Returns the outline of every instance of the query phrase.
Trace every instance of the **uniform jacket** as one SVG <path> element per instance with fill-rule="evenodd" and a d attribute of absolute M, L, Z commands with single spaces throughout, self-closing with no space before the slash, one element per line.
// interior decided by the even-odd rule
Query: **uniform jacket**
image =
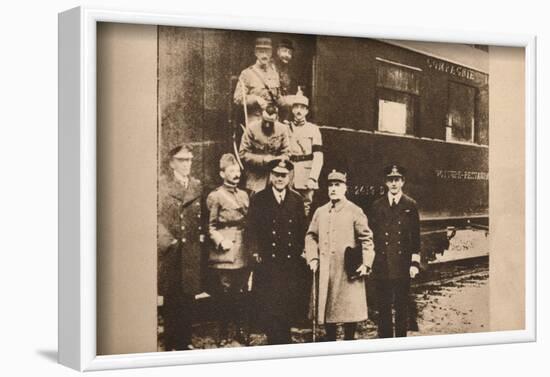
<path fill-rule="evenodd" d="M 172 177 L 163 176 L 159 182 L 158 217 L 157 221 L 158 231 L 157 238 L 159 258 L 158 278 L 159 284 L 159 294 L 164 295 L 172 291 L 182 289 L 183 293 L 191 295 L 201 292 L 201 261 L 204 238 L 203 222 L 201 218 L 202 212 L 201 198 L 202 192 L 202 186 L 199 180 L 190 177 L 187 189 Z"/>
<path fill-rule="evenodd" d="M 394 208 L 390 207 L 389 201 L 387 195 L 385 195 L 374 202 L 370 212 L 370 221 L 374 236 L 374 240 L 376 256 L 373 267 L 373 272 L 375 277 L 383 279 L 388 279 L 409 278 L 409 270 L 414 255 L 418 256 L 420 251 L 420 227 L 419 216 L 416 202 L 411 198 L 403 194 L 400 200 Z"/>
<path fill-rule="evenodd" d="M 290 123 L 289 128 L 289 143 L 290 157 L 294 164 L 294 173 L 293 186 L 297 189 L 307 189 L 306 184 L 309 178 L 313 178 L 316 183 L 316 188 L 319 188 L 317 183 L 323 163 L 322 144 L 322 139 L 320 131 L 317 125 L 306 121 L 304 124 L 299 126 L 294 123 Z"/>
<path fill-rule="evenodd" d="M 303 200 L 299 194 L 287 189 L 285 197 L 281 205 L 276 201 L 271 186 L 251 197 L 248 225 L 247 240 L 251 254 L 258 253 L 263 261 L 255 267 L 254 286 L 260 307 L 260 315 L 291 319 L 304 315 L 303 291 L 307 271 L 305 262 L 301 255 L 303 251 L 306 222 L 304 211 Z"/>
<path fill-rule="evenodd" d="M 257 103 L 257 97 L 260 97 L 269 103 L 279 106 L 283 106 L 283 98 L 281 94 L 280 78 L 278 73 L 270 63 L 265 70 L 255 64 L 241 71 L 234 93 L 234 103 L 243 106 L 243 96 L 246 100 L 247 110 L 248 114 L 259 116 L 262 110 Z M 273 101 L 272 94 L 276 101 Z"/>
<path fill-rule="evenodd" d="M 269 174 L 267 157 L 277 157 L 288 156 L 289 150 L 289 142 L 288 129 L 287 125 L 275 121 L 272 135 L 266 135 L 262 129 L 262 122 L 260 119 L 249 124 L 242 137 L 239 152 L 240 157 L 245 166 L 246 180 L 246 188 L 254 192 L 257 192 L 266 188 L 267 180 Z"/>
<path fill-rule="evenodd" d="M 245 250 L 243 242 L 243 236 L 249 204 L 248 194 L 239 188 L 222 185 L 209 194 L 206 202 L 209 213 L 209 235 L 213 245 L 209 251 L 209 265 L 214 268 L 229 269 L 237 269 L 245 267 L 248 263 L 248 255 Z M 223 251 L 220 246 L 221 242 L 225 240 L 229 240 L 233 242 L 233 247 L 228 251 Z"/>
<path fill-rule="evenodd" d="M 366 292 L 364 279 L 349 280 L 344 268 L 344 261 L 345 249 L 361 244 L 363 255 L 363 264 L 371 267 L 374 257 L 372 235 L 367 218 L 360 207 L 345 198 L 333 207 L 331 201 L 315 211 L 306 236 L 306 256 L 308 263 L 317 257 L 319 261 L 318 323 L 357 322 L 368 319 L 367 309 Z"/>

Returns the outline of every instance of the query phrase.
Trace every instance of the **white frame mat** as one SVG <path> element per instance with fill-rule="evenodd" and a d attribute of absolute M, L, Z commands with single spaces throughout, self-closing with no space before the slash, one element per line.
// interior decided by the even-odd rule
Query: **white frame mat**
<path fill-rule="evenodd" d="M 59 14 L 59 362 L 69 367 L 82 371 L 280 358 L 464 346 L 534 341 L 536 332 L 535 303 L 535 194 L 535 52 L 536 40 L 534 36 L 526 36 L 463 32 L 445 32 L 422 29 L 400 29 L 375 27 L 342 23 L 319 24 L 306 20 L 290 24 L 281 19 L 250 19 L 205 15 L 174 15 L 98 9 L 79 7 Z M 276 31 L 376 38 L 526 47 L 526 57 L 526 229 L 526 271 L 525 330 L 517 331 L 417 337 L 393 339 L 371 339 L 352 342 L 301 344 L 276 346 L 99 356 L 96 352 L 96 101 L 96 26 L 97 22 L 103 22 L 221 28 L 262 31 Z"/>

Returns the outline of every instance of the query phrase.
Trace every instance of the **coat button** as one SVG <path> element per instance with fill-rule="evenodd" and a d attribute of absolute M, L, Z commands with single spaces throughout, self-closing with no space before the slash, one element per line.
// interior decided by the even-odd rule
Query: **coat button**
<path fill-rule="evenodd" d="M 291 255 L 287 255 L 287 258 L 290 259 L 291 257 Z"/>
<path fill-rule="evenodd" d="M 198 226 L 198 230 L 202 230 L 202 227 L 200 226 Z"/>
<path fill-rule="evenodd" d="M 402 254 L 402 251 L 400 250 L 399 249 L 398 254 Z"/>
<path fill-rule="evenodd" d="M 289 231 L 288 234 L 291 235 L 293 233 Z"/>
<path fill-rule="evenodd" d="M 185 230 L 185 226 L 181 226 L 181 230 Z"/>
<path fill-rule="evenodd" d="M 272 258 L 275 258 L 277 256 L 274 254 L 272 254 Z"/>
<path fill-rule="evenodd" d="M 272 234 L 274 234 L 275 236 L 276 232 L 275 229 L 274 231 L 273 229 Z"/>
<path fill-rule="evenodd" d="M 273 241 L 272 246 L 275 247 L 276 245 L 275 241 L 274 243 Z"/>
<path fill-rule="evenodd" d="M 289 223 L 292 223 L 292 219 L 289 219 Z"/>
<path fill-rule="evenodd" d="M 184 218 L 184 214 L 182 213 L 181 212 L 179 216 L 182 220 Z"/>
<path fill-rule="evenodd" d="M 388 245 L 389 245 L 389 242 L 386 241 L 385 244 Z"/>
<path fill-rule="evenodd" d="M 201 218 L 201 214 L 197 214 L 197 218 Z"/>
<path fill-rule="evenodd" d="M 398 230 L 398 234 L 401 234 L 400 230 L 399 232 Z"/>
<path fill-rule="evenodd" d="M 399 226 L 401 223 L 401 221 L 398 221 Z"/>
<path fill-rule="evenodd" d="M 399 244 L 400 244 L 400 241 L 396 242 Z"/>
<path fill-rule="evenodd" d="M 288 243 L 288 246 L 291 247 L 293 245 L 290 243 Z"/>
<path fill-rule="evenodd" d="M 388 236 L 390 234 L 387 232 L 385 232 L 385 235 Z"/>
<path fill-rule="evenodd" d="M 187 242 L 186 241 L 186 238 L 182 238 L 181 241 L 183 243 Z"/>

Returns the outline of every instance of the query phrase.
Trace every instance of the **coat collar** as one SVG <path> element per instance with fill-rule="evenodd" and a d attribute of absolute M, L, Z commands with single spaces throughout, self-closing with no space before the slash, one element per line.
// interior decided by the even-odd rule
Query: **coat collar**
<path fill-rule="evenodd" d="M 169 195 L 182 202 L 185 204 L 198 198 L 201 194 L 200 181 L 192 177 L 189 177 L 188 185 L 186 190 L 173 176 L 170 176 L 167 183 Z"/>
<path fill-rule="evenodd" d="M 348 202 L 349 202 L 347 198 L 345 198 L 339 201 L 334 204 L 331 202 L 328 203 L 329 207 L 329 211 L 333 210 L 333 208 L 335 212 L 340 212 L 343 208 L 347 206 Z"/>

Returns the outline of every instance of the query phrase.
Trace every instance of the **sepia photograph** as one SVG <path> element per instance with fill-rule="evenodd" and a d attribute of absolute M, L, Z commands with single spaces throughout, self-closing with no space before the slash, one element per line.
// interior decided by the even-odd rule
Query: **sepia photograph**
<path fill-rule="evenodd" d="M 157 58 L 157 351 L 170 351 L 344 341 L 486 332 L 491 331 L 490 295 L 492 246 L 489 230 L 489 144 L 490 56 L 491 46 L 166 26 L 159 26 Z"/>

